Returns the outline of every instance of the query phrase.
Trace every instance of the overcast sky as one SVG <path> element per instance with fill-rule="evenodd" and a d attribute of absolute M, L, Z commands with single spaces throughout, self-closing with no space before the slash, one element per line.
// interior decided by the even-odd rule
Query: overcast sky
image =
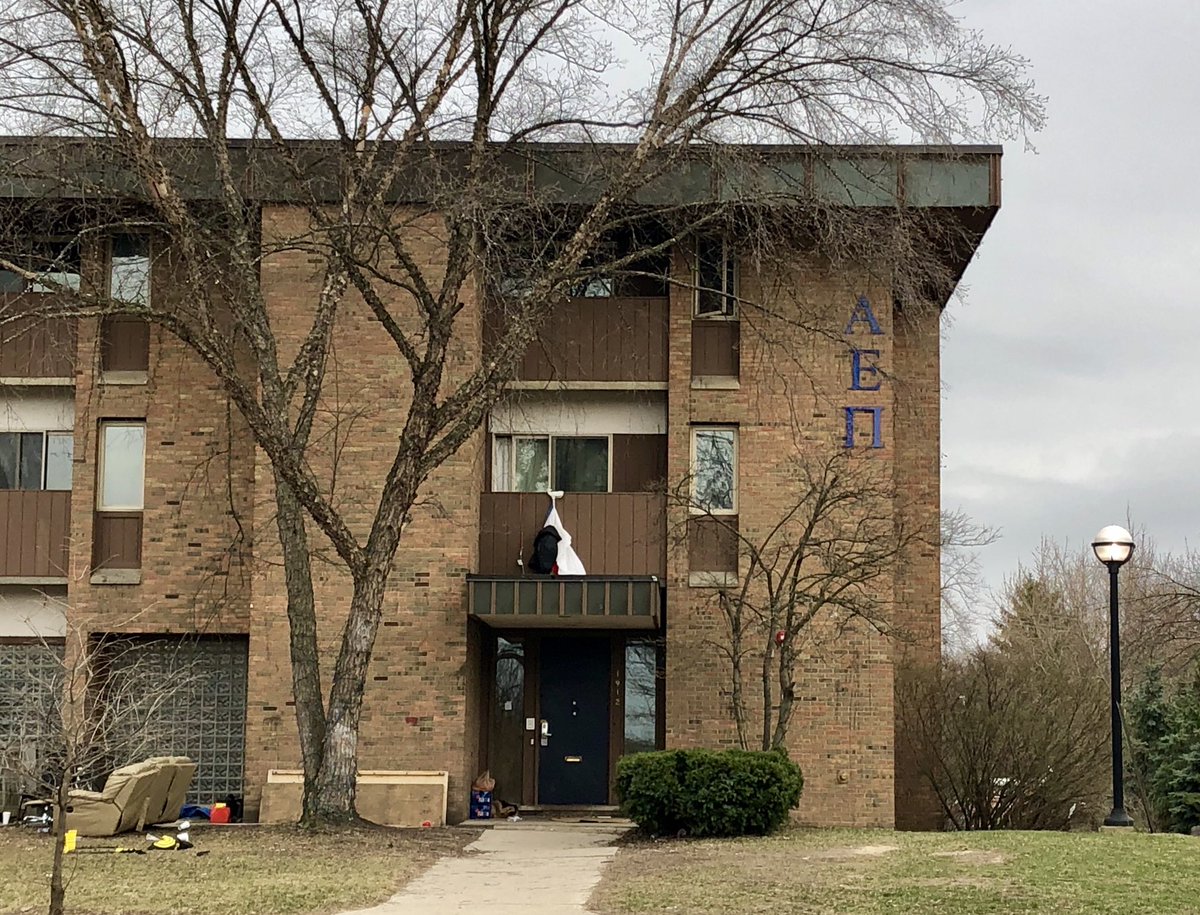
<path fill-rule="evenodd" d="M 1200 5 L 1196 0 L 1155 0 L 1141 4 L 1108 0 L 966 0 L 959 9 L 967 24 L 1031 57 L 1040 93 L 1050 97 L 1049 122 L 1031 154 L 1010 143 L 1004 150 L 1002 207 L 964 279 L 966 303 L 953 302 L 943 348 L 943 504 L 1002 529 L 1002 539 L 981 553 L 987 579 L 995 586 L 1035 549 L 1042 535 L 1084 546 L 1105 523 L 1123 523 L 1128 513 L 1166 550 L 1200 543 L 1200 490 L 1194 475 L 1200 460 L 1200 373 L 1196 348 L 1200 338 L 1200 155 L 1200 76 L 1196 68 Z"/>

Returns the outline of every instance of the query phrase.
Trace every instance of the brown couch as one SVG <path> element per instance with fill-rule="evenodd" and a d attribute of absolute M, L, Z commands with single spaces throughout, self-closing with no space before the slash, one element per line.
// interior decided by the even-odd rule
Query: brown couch
<path fill-rule="evenodd" d="M 101 792 L 73 790 L 69 793 L 66 811 L 66 828 L 77 830 L 81 836 L 109 836 L 135 829 L 142 829 L 145 825 L 176 818 L 195 770 L 195 764 L 185 757 L 158 757 L 116 769 L 109 776 Z"/>
<path fill-rule="evenodd" d="M 175 821 L 178 817 L 186 799 L 186 795 L 196 771 L 196 764 L 187 756 L 151 758 L 150 762 L 158 762 L 163 766 L 162 771 L 170 776 L 162 793 L 162 806 L 148 805 L 145 822 L 151 824 Z"/>

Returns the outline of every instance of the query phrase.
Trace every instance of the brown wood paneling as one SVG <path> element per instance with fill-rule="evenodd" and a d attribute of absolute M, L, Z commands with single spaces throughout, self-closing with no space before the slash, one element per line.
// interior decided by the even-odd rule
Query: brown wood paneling
<path fill-rule="evenodd" d="M 102 319 L 100 333 L 101 365 L 102 371 L 115 372 L 148 371 L 149 357 L 149 326 L 147 322 L 138 318 L 121 316 Z"/>
<path fill-rule="evenodd" d="M 0 490 L 0 577 L 61 577 L 67 575 L 71 493 L 67 491 L 26 491 Z"/>
<path fill-rule="evenodd" d="M 142 512 L 96 512 L 94 516 L 92 569 L 141 569 L 142 555 L 142 535 L 143 519 Z"/>
<path fill-rule="evenodd" d="M 613 478 L 612 487 L 615 492 L 645 492 L 663 488 L 667 472 L 667 437 L 663 435 L 644 435 L 614 434 L 612 438 L 612 468 Z"/>
<path fill-rule="evenodd" d="M 738 517 L 730 515 L 718 519 L 702 516 L 689 518 L 688 542 L 689 572 L 738 572 Z"/>
<path fill-rule="evenodd" d="M 45 309 L 53 306 L 54 297 L 43 294 L 28 293 L 21 295 L 0 296 L 0 361 L 0 376 L 41 378 L 73 376 L 76 345 L 76 321 L 69 318 L 38 318 L 25 314 L 32 309 Z"/>
<path fill-rule="evenodd" d="M 560 516 L 588 573 L 595 575 L 666 575 L 665 496 L 661 493 L 629 492 L 625 493 L 572 493 L 559 500 Z M 528 562 L 534 538 L 543 525 L 550 501 L 543 493 L 483 493 L 481 497 L 479 574 L 485 575 L 518 576 L 521 572 L 516 559 L 521 558 Z"/>
<path fill-rule="evenodd" d="M 537 339 L 529 347 L 519 367 L 518 380 L 543 381 L 667 381 L 667 357 L 668 299 L 664 297 L 618 298 L 572 298 L 556 306 L 546 320 Z M 498 306 L 492 306 L 484 318 L 485 344 L 493 345 L 502 333 L 505 319 Z"/>
<path fill-rule="evenodd" d="M 740 322 L 732 320 L 697 319 L 692 321 L 692 377 L 713 376 L 737 378 L 740 371 Z"/>

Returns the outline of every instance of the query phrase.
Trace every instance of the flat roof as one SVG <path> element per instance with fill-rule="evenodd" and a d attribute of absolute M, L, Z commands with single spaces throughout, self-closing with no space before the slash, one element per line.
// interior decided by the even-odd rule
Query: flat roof
<path fill-rule="evenodd" d="M 1000 145 L 885 145 L 705 144 L 678 151 L 660 173 L 639 185 L 626 202 L 647 207 L 739 203 L 785 204 L 790 200 L 819 201 L 833 206 L 993 209 L 1000 205 Z M 136 182 L 117 145 L 103 138 L 0 136 L 0 197 L 78 199 L 137 197 Z M 513 194 L 537 192 L 544 202 L 583 206 L 593 200 L 636 145 L 611 143 L 532 143 L 494 146 L 496 175 L 507 178 Z M 247 199 L 268 203 L 340 200 L 337 163 L 344 150 L 338 142 L 319 140 L 288 140 L 288 158 L 268 140 L 234 139 L 227 143 L 238 186 Z M 395 202 L 428 202 L 467 164 L 468 142 L 437 141 L 419 147 L 389 195 Z M 191 200 L 215 197 L 220 188 L 207 140 L 181 138 L 156 139 L 163 160 Z"/>

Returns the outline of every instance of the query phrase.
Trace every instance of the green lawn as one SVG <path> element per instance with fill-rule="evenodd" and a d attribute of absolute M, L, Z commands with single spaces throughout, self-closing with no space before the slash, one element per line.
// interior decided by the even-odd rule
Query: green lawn
<path fill-rule="evenodd" d="M 81 853 L 66 858 L 66 912 L 90 915 L 150 915 L 169 911 L 181 915 L 303 915 L 332 912 L 379 903 L 442 855 L 456 854 L 479 833 L 472 829 L 403 830 L 372 828 L 313 834 L 292 827 L 203 827 L 192 830 L 193 850 L 176 852 L 154 851 L 141 855 L 88 852 L 108 845 L 145 846 L 145 840 L 136 833 L 113 839 L 80 839 Z M 47 902 L 52 850 L 50 837 L 12 827 L 0 830 L 0 915 L 44 912 Z"/>
<path fill-rule="evenodd" d="M 898 833 L 879 831 L 797 829 L 766 839 L 635 842 L 620 851 L 593 897 L 592 906 L 603 915 L 634 913 L 722 913 L 726 915 L 824 913 L 843 915 L 875 915 L 879 913 L 1040 913 L 1200 913 L 1200 839 L 1173 835 L 1005 832 L 985 833 Z"/>

